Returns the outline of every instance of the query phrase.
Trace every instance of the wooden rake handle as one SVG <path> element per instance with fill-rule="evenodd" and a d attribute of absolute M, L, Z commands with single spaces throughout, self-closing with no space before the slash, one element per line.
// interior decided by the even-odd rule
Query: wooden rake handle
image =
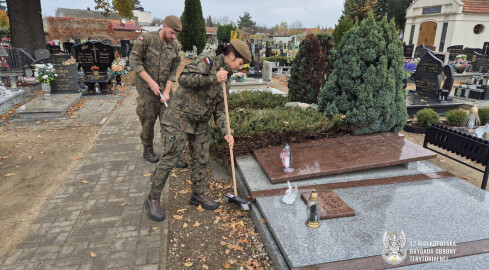
<path fill-rule="evenodd" d="M 223 91 L 223 96 L 225 108 L 226 123 L 227 131 L 227 135 L 231 136 L 230 121 L 228 106 L 227 97 L 226 85 L 224 81 L 221 84 Z M 231 165 L 233 181 L 234 195 L 234 196 L 238 197 L 237 192 L 236 182 L 235 171 L 234 161 L 233 148 L 229 146 L 230 153 Z"/>

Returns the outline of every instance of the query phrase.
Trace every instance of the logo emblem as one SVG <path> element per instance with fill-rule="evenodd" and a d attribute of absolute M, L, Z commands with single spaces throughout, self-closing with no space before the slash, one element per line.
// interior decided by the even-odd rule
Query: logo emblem
<path fill-rule="evenodd" d="M 387 249 L 383 249 L 382 255 L 383 259 L 388 263 L 393 265 L 397 265 L 401 263 L 405 260 L 407 256 L 407 251 L 401 248 L 405 247 L 406 241 L 405 233 L 402 229 L 399 236 L 394 230 L 390 236 L 386 230 L 383 236 L 383 244 Z"/>

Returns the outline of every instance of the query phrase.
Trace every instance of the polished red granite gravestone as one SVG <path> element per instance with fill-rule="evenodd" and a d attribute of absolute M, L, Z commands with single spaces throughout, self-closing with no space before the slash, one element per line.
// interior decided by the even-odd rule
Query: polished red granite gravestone
<path fill-rule="evenodd" d="M 391 132 L 367 135 L 353 136 L 346 136 L 303 143 L 294 144 L 290 144 L 293 159 L 292 164 L 294 171 L 290 173 L 283 172 L 280 157 L 280 152 L 284 146 L 279 146 L 254 150 L 254 155 L 261 167 L 268 177 L 271 183 L 278 183 L 290 181 L 307 179 L 322 176 L 402 164 L 417 161 L 435 158 L 436 154 L 431 151 L 426 149 L 407 140 L 403 137 Z"/>
<path fill-rule="evenodd" d="M 350 216 L 354 216 L 355 214 L 354 210 L 340 198 L 331 190 L 325 190 L 323 191 L 318 191 L 318 198 L 321 203 L 320 220 L 326 219 L 346 217 Z M 301 191 L 301 197 L 307 205 L 312 190 L 308 190 L 306 191 Z"/>

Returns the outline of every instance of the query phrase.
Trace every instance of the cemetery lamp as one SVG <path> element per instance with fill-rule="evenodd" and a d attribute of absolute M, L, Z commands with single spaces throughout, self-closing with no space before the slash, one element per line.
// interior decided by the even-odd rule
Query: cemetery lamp
<path fill-rule="evenodd" d="M 306 225 L 310 228 L 319 228 L 320 226 L 319 220 L 321 208 L 321 204 L 319 200 L 318 195 L 316 190 L 312 190 L 312 191 L 307 204 L 307 220 Z"/>
<path fill-rule="evenodd" d="M 12 75 L 10 77 L 10 88 L 15 89 L 17 89 L 17 80 L 16 76 Z"/>

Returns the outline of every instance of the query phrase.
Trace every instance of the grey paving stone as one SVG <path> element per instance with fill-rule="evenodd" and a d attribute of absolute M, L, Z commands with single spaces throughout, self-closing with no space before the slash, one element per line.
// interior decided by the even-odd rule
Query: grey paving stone
<path fill-rule="evenodd" d="M 126 267 L 130 267 L 134 265 L 134 261 L 135 253 L 132 251 L 123 251 L 121 252 L 117 252 L 110 254 L 110 261 L 108 267 L 109 269 L 112 268 Z"/>

